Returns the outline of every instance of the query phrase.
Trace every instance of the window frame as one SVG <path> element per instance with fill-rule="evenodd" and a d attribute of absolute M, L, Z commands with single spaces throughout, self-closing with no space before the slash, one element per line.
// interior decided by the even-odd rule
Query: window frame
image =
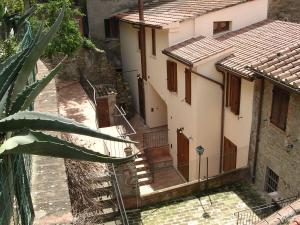
<path fill-rule="evenodd" d="M 241 86 L 242 82 L 241 77 L 236 76 L 232 74 L 228 74 L 227 87 L 227 92 L 226 90 L 227 98 L 226 104 L 230 109 L 233 114 L 238 115 L 240 114 L 241 96 Z M 234 85 L 236 87 L 234 91 L 233 89 Z M 236 105 L 235 106 L 234 102 L 237 101 Z"/>
<path fill-rule="evenodd" d="M 285 132 L 287 123 L 289 106 L 290 97 L 290 93 L 287 91 L 277 86 L 274 86 L 272 92 L 272 103 L 270 115 L 270 122 L 277 127 Z"/>
<path fill-rule="evenodd" d="M 119 20 L 117 18 L 111 17 L 113 18 L 108 18 L 104 19 L 104 26 L 105 34 L 105 38 L 119 38 Z"/>
<path fill-rule="evenodd" d="M 186 104 L 187 102 L 190 106 L 191 105 L 192 93 L 192 85 L 191 78 L 192 80 L 191 74 L 191 70 L 186 68 L 185 69 L 185 98 Z"/>
<path fill-rule="evenodd" d="M 156 56 L 156 31 L 153 27 L 151 30 L 152 40 L 152 55 L 155 56 Z"/>
<path fill-rule="evenodd" d="M 265 183 L 264 187 L 264 191 L 268 193 L 277 192 L 278 190 L 279 179 L 279 175 L 274 172 L 271 168 L 267 166 L 266 168 Z M 272 182 L 274 183 L 269 183 Z"/>
<path fill-rule="evenodd" d="M 231 21 L 214 21 L 213 24 L 213 35 L 214 35 L 230 31 L 231 29 Z M 223 29 L 221 25 L 222 23 L 225 23 L 225 25 Z M 216 29 L 215 27 L 216 25 Z"/>
<path fill-rule="evenodd" d="M 167 60 L 167 89 L 171 92 L 177 92 L 177 63 L 173 61 L 169 60 Z"/>

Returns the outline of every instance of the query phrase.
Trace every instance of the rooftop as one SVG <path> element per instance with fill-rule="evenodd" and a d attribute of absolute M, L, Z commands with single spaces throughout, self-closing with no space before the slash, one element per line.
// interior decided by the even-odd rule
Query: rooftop
<path fill-rule="evenodd" d="M 192 38 L 188 40 L 175 45 L 163 50 L 163 53 L 182 62 L 182 63 L 187 64 L 190 66 L 192 66 L 196 63 L 211 56 L 224 51 L 225 50 L 229 49 L 233 46 L 227 43 L 223 43 L 215 39 L 201 36 L 196 38 Z"/>
<path fill-rule="evenodd" d="M 253 0 L 153 0 L 155 1 L 148 2 L 144 4 L 144 20 L 145 24 L 151 26 L 162 27 L 175 22 L 179 22 L 196 17 L 215 11 L 247 2 Z M 139 18 L 138 9 L 136 8 L 126 12 L 118 13 L 116 16 L 122 20 L 130 23 L 139 23 Z"/>
<path fill-rule="evenodd" d="M 233 45 L 234 49 L 234 54 L 220 61 L 218 64 L 219 65 L 243 76 L 251 79 L 254 73 L 254 72 L 246 68 L 246 66 L 250 66 L 262 58 L 267 57 L 271 55 L 280 51 L 286 47 L 299 42 L 300 30 L 300 24 L 280 21 L 266 20 L 236 31 L 231 32 L 222 36 L 216 39 L 224 43 Z"/>
<path fill-rule="evenodd" d="M 297 43 L 280 51 L 259 60 L 256 63 L 252 64 L 251 68 L 265 77 L 269 79 L 277 81 L 281 83 L 289 86 L 300 91 L 300 43 Z"/>

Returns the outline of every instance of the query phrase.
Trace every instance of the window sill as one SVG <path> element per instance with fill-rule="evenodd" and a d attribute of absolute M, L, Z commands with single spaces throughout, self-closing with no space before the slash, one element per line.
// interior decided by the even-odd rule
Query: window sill
<path fill-rule="evenodd" d="M 224 31 L 219 33 L 213 34 L 213 38 L 217 38 L 227 33 L 231 32 L 231 30 L 227 30 L 229 31 Z"/>
<path fill-rule="evenodd" d="M 280 128 L 274 124 L 269 120 L 268 119 L 269 127 L 271 127 L 271 129 L 273 129 L 278 132 L 282 134 L 286 135 L 286 129 L 284 130 Z"/>
<path fill-rule="evenodd" d="M 119 41 L 121 39 L 117 38 L 105 38 L 106 43 L 107 42 L 112 41 Z"/>

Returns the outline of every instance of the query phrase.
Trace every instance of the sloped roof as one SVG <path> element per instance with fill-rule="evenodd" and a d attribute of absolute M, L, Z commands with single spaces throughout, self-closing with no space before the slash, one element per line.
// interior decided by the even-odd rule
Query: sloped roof
<path fill-rule="evenodd" d="M 196 38 L 192 38 L 188 40 L 175 45 L 170 47 L 163 50 L 163 53 L 181 62 L 190 66 L 192 66 L 196 63 L 204 59 L 224 51 L 231 48 L 233 46 L 232 45 L 225 43 L 223 43 L 219 41 L 212 38 L 210 38 L 201 36 Z"/>
<path fill-rule="evenodd" d="M 275 21 L 265 20 L 237 31 L 228 33 L 216 39 L 220 41 L 234 46 L 234 53 L 230 56 L 224 59 L 216 64 L 225 68 L 239 74 L 244 77 L 251 79 L 253 76 L 254 72 L 246 68 L 246 66 L 250 66 L 260 59 L 271 55 L 295 43 L 299 43 L 300 39 L 300 24 L 280 21 Z"/>
<path fill-rule="evenodd" d="M 265 77 L 269 79 L 277 81 L 280 83 L 291 86 L 292 88 L 300 90 L 300 39 L 299 42 L 293 45 L 273 54 L 259 60 L 255 63 L 251 65 L 251 68 Z"/>
<path fill-rule="evenodd" d="M 207 13 L 215 11 L 243 3 L 248 2 L 254 0 L 155 0 L 144 4 L 144 21 L 145 25 L 155 26 L 160 27 L 176 22 L 180 22 L 191 18 L 203 15 Z M 138 9 L 136 8 L 127 12 L 122 12 L 114 15 L 122 20 L 131 23 L 139 23 L 139 16 Z"/>

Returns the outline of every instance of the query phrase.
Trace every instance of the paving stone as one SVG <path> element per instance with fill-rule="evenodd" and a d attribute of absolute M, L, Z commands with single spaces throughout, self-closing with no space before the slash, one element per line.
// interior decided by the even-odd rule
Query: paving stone
<path fill-rule="evenodd" d="M 168 202 L 164 204 L 159 204 L 154 207 L 145 207 L 139 212 L 129 213 L 128 215 L 132 224 L 149 225 L 204 225 L 213 225 L 220 224 L 220 220 L 224 224 L 231 225 L 236 224 L 236 219 L 234 213 L 254 206 L 263 201 L 255 191 L 250 187 L 251 185 L 245 182 L 241 183 L 235 184 L 204 193 L 199 193 L 198 197 L 196 196 L 192 196 Z"/>

